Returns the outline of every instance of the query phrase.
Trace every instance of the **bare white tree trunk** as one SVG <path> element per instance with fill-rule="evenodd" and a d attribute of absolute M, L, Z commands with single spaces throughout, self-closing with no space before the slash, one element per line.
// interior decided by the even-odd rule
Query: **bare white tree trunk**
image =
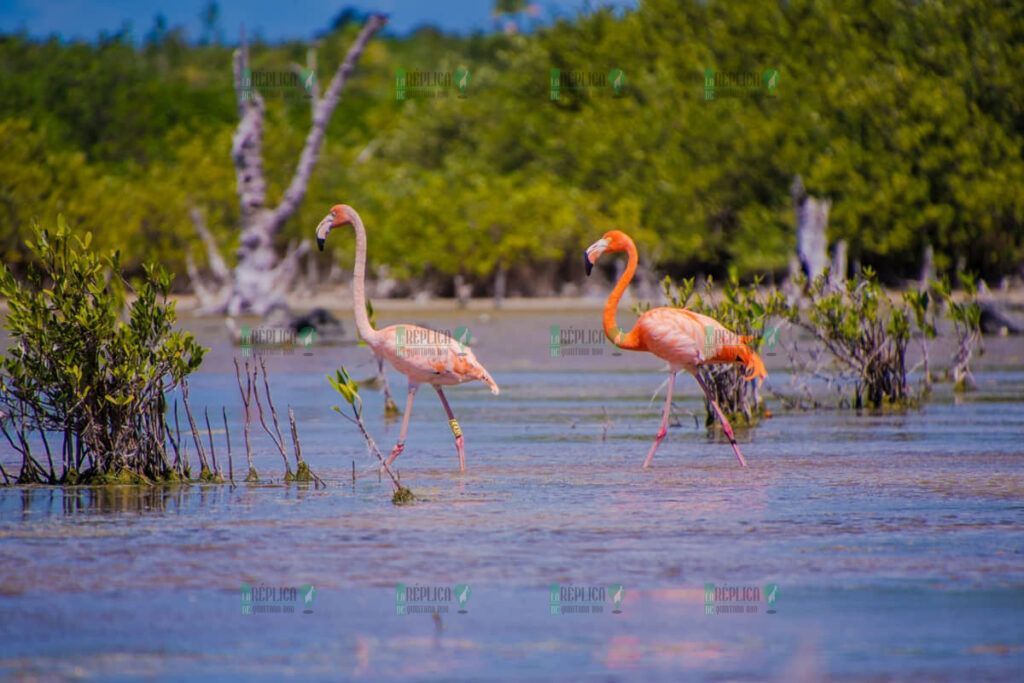
<path fill-rule="evenodd" d="M 506 295 L 507 287 L 507 270 L 500 265 L 495 272 L 494 287 L 494 308 L 501 308 Z"/>
<path fill-rule="evenodd" d="M 192 212 L 193 223 L 206 248 L 211 273 L 219 285 L 215 289 L 201 280 L 190 258 L 189 273 L 203 311 L 234 316 L 248 311 L 262 316 L 273 307 L 281 305 L 297 274 L 300 260 L 308 249 L 308 243 L 303 241 L 289 245 L 284 258 L 279 258 L 274 246 L 275 238 L 289 218 L 296 212 L 307 190 L 311 174 L 320 154 L 327 126 L 343 90 L 368 42 L 386 23 L 386 17 L 375 15 L 369 18 L 334 75 L 321 98 L 318 84 L 313 91 L 312 123 L 293 176 L 281 200 L 275 208 L 267 206 L 262 150 L 264 111 L 263 99 L 248 80 L 249 62 L 247 43 L 243 35 L 241 47 L 235 52 L 233 62 L 234 81 L 240 121 L 233 138 L 231 154 L 236 171 L 236 183 L 241 209 L 241 232 L 236 265 L 233 271 L 229 271 L 198 210 Z"/>
<path fill-rule="evenodd" d="M 797 240 L 797 254 L 804 274 L 812 281 L 823 273 L 829 264 L 827 253 L 827 237 L 826 233 L 831 202 L 827 200 L 820 200 L 808 195 L 800 177 L 794 179 L 791 190 L 796 218 Z"/>
<path fill-rule="evenodd" d="M 841 287 L 845 285 L 847 274 L 847 258 L 848 248 L 846 240 L 840 240 L 834 245 L 832 264 L 830 270 L 830 282 L 833 287 Z"/>
<path fill-rule="evenodd" d="M 926 245 L 923 254 L 921 272 L 918 287 L 919 291 L 925 291 L 931 286 L 931 282 L 935 279 L 934 250 L 930 243 Z"/>
<path fill-rule="evenodd" d="M 470 300 L 472 292 L 472 286 L 466 280 L 462 273 L 454 275 L 454 292 L 459 308 L 466 308 Z"/>

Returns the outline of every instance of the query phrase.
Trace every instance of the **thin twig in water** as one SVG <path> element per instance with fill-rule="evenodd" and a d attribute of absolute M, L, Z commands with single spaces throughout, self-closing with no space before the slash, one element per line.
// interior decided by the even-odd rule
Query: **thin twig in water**
<path fill-rule="evenodd" d="M 277 437 L 278 442 L 283 446 L 284 442 L 283 435 L 281 431 L 277 412 L 272 400 L 264 357 L 260 356 L 258 358 L 263 375 L 263 381 L 265 394 L 271 414 L 274 427 Z"/>
<path fill-rule="evenodd" d="M 189 403 L 189 393 L 187 381 L 183 381 L 181 385 L 183 404 L 190 427 L 200 462 L 200 467 L 201 475 L 204 470 L 209 471 L 209 467 L 194 418 L 191 411 Z"/>
<path fill-rule="evenodd" d="M 313 479 L 317 486 L 323 485 L 326 489 L 326 485 L 323 481 L 304 461 L 301 454 L 301 447 L 298 435 L 297 425 L 293 409 L 289 405 L 288 414 L 291 434 L 296 460 L 298 464 L 298 469 L 301 474 L 303 466 Z"/>
<path fill-rule="evenodd" d="M 226 413 L 226 407 L 222 406 L 222 415 L 225 429 L 225 433 L 227 445 L 229 476 L 229 480 L 233 489 L 235 485 L 233 470 L 233 462 L 231 442 Z"/>
<path fill-rule="evenodd" d="M 179 419 L 177 398 L 175 398 L 174 405 L 174 413 L 176 438 L 173 442 L 176 454 L 176 464 L 178 468 L 180 477 L 185 479 L 185 470 L 188 469 L 187 454 L 186 450 L 183 458 L 179 458 L 178 448 L 181 443 Z"/>
<path fill-rule="evenodd" d="M 671 407 L 670 415 L 674 416 L 676 412 L 692 417 L 694 421 L 695 429 L 699 429 L 700 427 L 699 415 L 693 411 L 679 408 L 673 400 Z M 682 424 L 681 420 L 677 418 L 671 426 L 676 427 L 681 427 Z"/>
<path fill-rule="evenodd" d="M 266 422 L 261 402 L 259 396 L 257 383 L 259 367 L 254 365 L 253 372 L 253 381 L 252 383 L 253 395 L 257 408 L 259 420 L 264 430 L 277 447 L 285 465 L 286 473 L 286 480 L 290 481 L 293 476 L 282 439 L 280 439 L 280 429 L 277 436 L 271 431 Z"/>
<path fill-rule="evenodd" d="M 214 473 L 219 477 L 222 477 L 222 473 L 217 462 L 214 445 L 207 407 L 204 407 L 204 414 L 208 435 L 209 444 Z"/>
<path fill-rule="evenodd" d="M 357 398 L 359 406 L 353 404 L 353 416 L 346 415 L 340 408 L 334 408 L 338 413 L 358 427 L 367 445 L 369 452 L 375 456 L 381 464 L 378 474 L 380 481 L 380 469 L 386 472 L 391 480 L 397 492 L 402 488 L 399 481 L 386 462 L 376 443 L 366 429 L 361 416 L 361 400 Z"/>
<path fill-rule="evenodd" d="M 258 479 L 253 461 L 253 456 L 249 434 L 251 419 L 251 393 L 252 384 L 249 372 L 248 360 L 245 364 L 246 385 L 243 389 L 240 373 L 240 370 L 237 358 L 234 358 L 234 364 L 236 372 L 236 376 L 243 405 L 243 415 L 244 419 L 243 430 L 244 439 L 248 468 L 248 472 L 246 477 L 246 481 L 254 480 Z"/>

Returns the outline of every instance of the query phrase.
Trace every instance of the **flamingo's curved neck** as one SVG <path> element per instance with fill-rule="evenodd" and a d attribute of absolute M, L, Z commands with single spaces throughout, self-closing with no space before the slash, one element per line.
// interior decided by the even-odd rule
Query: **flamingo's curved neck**
<path fill-rule="evenodd" d="M 626 332 L 617 325 L 616 318 L 616 311 L 622 297 L 634 277 L 638 263 L 638 254 L 634 243 L 627 237 L 627 247 L 628 261 L 625 269 L 606 302 L 603 314 L 603 326 L 606 336 L 617 346 L 627 349 L 637 348 L 637 342 L 634 331 Z"/>
<path fill-rule="evenodd" d="M 353 275 L 353 310 L 357 328 L 359 334 L 366 342 L 372 346 L 379 334 L 371 325 L 366 308 L 365 285 L 365 268 L 367 252 L 367 241 L 365 228 L 359 216 L 355 211 L 351 209 L 352 221 L 356 236 L 356 251 Z"/>

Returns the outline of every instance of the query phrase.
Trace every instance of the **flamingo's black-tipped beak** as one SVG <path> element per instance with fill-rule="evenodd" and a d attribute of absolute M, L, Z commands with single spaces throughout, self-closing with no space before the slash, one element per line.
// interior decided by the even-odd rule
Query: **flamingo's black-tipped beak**
<path fill-rule="evenodd" d="M 334 215 L 333 211 L 329 214 L 318 224 L 315 233 L 318 248 L 320 252 L 323 252 L 326 239 L 331 230 L 334 226 Z"/>
<path fill-rule="evenodd" d="M 584 255 L 585 268 L 587 276 L 591 274 L 594 264 L 601 256 L 608 247 L 609 243 L 609 239 L 603 238 L 587 248 Z"/>

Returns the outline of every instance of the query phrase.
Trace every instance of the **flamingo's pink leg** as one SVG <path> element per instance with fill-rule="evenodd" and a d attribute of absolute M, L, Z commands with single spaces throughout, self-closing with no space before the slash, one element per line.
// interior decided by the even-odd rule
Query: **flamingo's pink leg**
<path fill-rule="evenodd" d="M 698 373 L 694 371 L 693 375 L 700 386 L 720 421 L 724 431 L 742 467 L 748 467 L 735 438 L 733 430 L 728 420 L 707 386 Z"/>
<path fill-rule="evenodd" d="M 460 472 L 466 472 L 465 462 L 464 441 L 461 429 L 452 411 L 441 386 L 435 385 L 435 388 L 447 415 L 451 429 L 455 438 L 455 443 L 460 465 Z"/>
<path fill-rule="evenodd" d="M 674 385 L 676 378 L 676 372 L 671 372 L 669 378 L 666 393 L 666 399 L 660 428 L 643 464 L 644 469 L 648 468 L 658 447 L 667 435 L 667 427 L 671 408 Z"/>
<path fill-rule="evenodd" d="M 408 388 L 407 399 L 401 427 L 397 443 L 386 460 L 386 465 L 390 466 L 393 461 L 403 452 L 408 429 L 415 394 L 418 388 L 418 384 L 410 382 Z"/>

